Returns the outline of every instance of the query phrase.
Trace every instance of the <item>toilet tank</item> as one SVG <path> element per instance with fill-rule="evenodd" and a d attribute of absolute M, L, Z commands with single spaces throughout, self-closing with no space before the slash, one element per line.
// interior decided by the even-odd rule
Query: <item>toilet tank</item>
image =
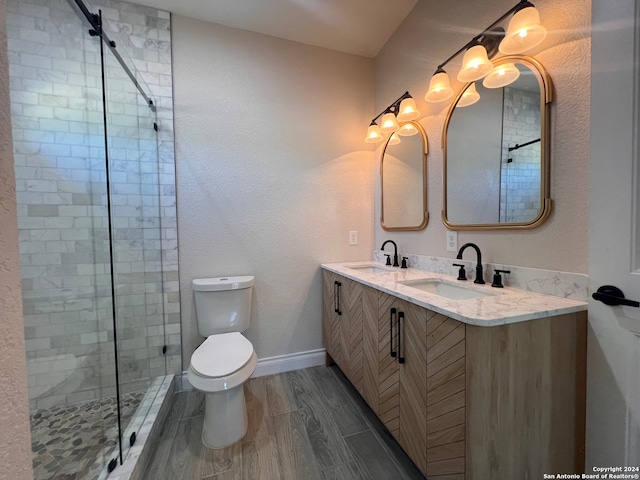
<path fill-rule="evenodd" d="M 231 332 L 244 332 L 249 326 L 250 322 L 252 295 L 254 276 L 231 276 L 229 277 L 221 277 L 198 279 L 192 280 L 192 287 L 194 291 L 198 329 L 201 336 L 206 337 L 216 334 Z"/>

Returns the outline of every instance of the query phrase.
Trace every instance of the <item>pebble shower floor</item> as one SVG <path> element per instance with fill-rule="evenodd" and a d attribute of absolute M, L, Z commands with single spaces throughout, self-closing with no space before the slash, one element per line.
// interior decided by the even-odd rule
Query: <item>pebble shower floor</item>
<path fill-rule="evenodd" d="M 58 406 L 36 411 L 30 416 L 31 425 L 34 480 L 97 480 L 100 475 L 117 445 L 117 413 L 115 396 L 66 406 Z M 144 397 L 144 392 L 134 392 L 122 395 L 122 424 L 126 426 Z"/>

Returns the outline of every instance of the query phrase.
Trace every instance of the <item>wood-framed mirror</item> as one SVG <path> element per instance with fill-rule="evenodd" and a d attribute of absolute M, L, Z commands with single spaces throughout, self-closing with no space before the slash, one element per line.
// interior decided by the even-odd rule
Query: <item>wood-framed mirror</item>
<path fill-rule="evenodd" d="M 381 215 L 380 219 L 382 228 L 387 231 L 416 231 L 424 229 L 428 223 L 427 196 L 427 166 L 428 144 L 425 131 L 417 121 L 402 122 L 398 131 L 387 140 L 382 153 L 380 165 L 381 199 Z"/>
<path fill-rule="evenodd" d="M 507 56 L 492 60 L 495 67 L 512 64 L 519 70 L 519 76 L 512 84 L 499 88 L 485 88 L 480 80 L 474 83 L 481 99 L 465 107 L 458 106 L 466 90 L 472 88 L 472 83 L 463 86 L 448 111 L 443 130 L 443 205 L 442 218 L 446 227 L 451 230 L 529 229 L 537 227 L 547 219 L 551 211 L 551 201 L 549 189 L 550 175 L 550 105 L 552 101 L 552 86 L 550 77 L 538 61 L 527 56 Z"/>

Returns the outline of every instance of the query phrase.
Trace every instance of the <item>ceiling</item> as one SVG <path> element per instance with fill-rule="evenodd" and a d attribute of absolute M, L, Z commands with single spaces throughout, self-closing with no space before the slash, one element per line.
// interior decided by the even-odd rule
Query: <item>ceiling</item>
<path fill-rule="evenodd" d="M 419 0 L 131 0 L 135 3 L 156 8 L 180 15 L 311 45 L 372 58 L 376 56 L 387 41 Z"/>

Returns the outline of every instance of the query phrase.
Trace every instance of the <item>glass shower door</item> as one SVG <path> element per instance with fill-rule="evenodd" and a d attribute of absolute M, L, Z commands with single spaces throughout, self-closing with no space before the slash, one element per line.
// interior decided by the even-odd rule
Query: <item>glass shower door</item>
<path fill-rule="evenodd" d="M 122 452 L 124 459 L 130 446 L 134 444 L 138 433 L 166 373 L 162 249 L 156 111 L 146 95 L 147 89 L 138 77 L 136 86 L 111 49 L 105 48 L 104 72 L 105 82 L 106 139 L 108 164 L 109 210 L 111 225 L 111 247 L 115 317 L 115 342 L 119 399 L 119 421 L 121 428 Z M 103 27 L 111 39 L 116 35 L 108 31 L 108 21 Z M 126 48 L 119 48 L 116 53 L 124 56 Z M 125 58 L 126 65 L 134 65 L 133 59 Z"/>
<path fill-rule="evenodd" d="M 116 391 L 109 262 L 104 131 L 101 80 L 100 40 L 88 34 L 88 25 L 76 5 L 66 0 L 22 0 L 7 4 L 7 29 L 11 84 L 12 115 L 21 259 L 21 269 L 33 455 L 34 477 L 39 480 L 75 475 L 79 479 L 97 479 L 118 443 Z M 40 35 L 23 35 L 22 26 L 38 25 Z"/>

